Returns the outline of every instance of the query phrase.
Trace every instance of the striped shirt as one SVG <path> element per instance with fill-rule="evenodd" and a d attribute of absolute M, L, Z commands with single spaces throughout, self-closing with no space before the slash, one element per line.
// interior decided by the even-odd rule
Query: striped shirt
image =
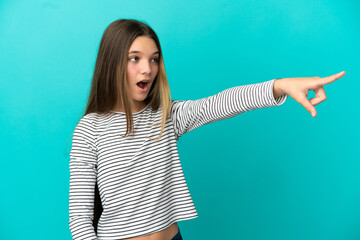
<path fill-rule="evenodd" d="M 155 138 L 159 135 L 161 126 L 151 126 L 161 121 L 161 107 L 157 110 L 153 110 L 149 105 L 140 111 L 133 113 L 135 136 L 122 137 L 126 131 L 126 113 L 113 111 L 105 114 L 91 113 L 84 115 L 75 128 L 72 141 L 69 166 L 70 172 L 69 205 L 69 226 L 74 240 L 117 240 L 151 234 L 167 228 L 174 222 L 196 218 L 198 215 L 187 186 L 178 154 L 177 141 L 183 134 L 191 131 L 205 124 L 233 117 L 244 112 L 262 108 L 282 105 L 287 100 L 287 95 L 283 95 L 275 100 L 273 94 L 273 86 L 275 79 L 265 82 L 254 84 L 233 87 L 222 91 L 212 96 L 196 100 L 172 100 L 170 116 L 167 120 L 163 134 L 159 141 L 151 141 L 147 137 Z M 98 185 L 103 210 L 98 223 L 97 235 L 92 224 L 94 214 L 94 194 L 96 181 Z"/>

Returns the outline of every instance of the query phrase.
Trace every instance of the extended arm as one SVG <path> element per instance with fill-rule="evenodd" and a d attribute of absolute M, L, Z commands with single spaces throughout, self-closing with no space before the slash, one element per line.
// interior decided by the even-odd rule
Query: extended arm
<path fill-rule="evenodd" d="M 174 124 L 175 132 L 178 139 L 183 134 L 193 130 L 202 125 L 224 119 L 230 118 L 245 112 L 262 108 L 282 105 L 287 100 L 287 95 L 282 95 L 275 99 L 273 93 L 275 79 L 272 80 L 260 83 L 233 87 L 222 91 L 212 96 L 196 100 L 192 100 L 180 101 L 176 100 L 172 102 L 171 116 Z"/>

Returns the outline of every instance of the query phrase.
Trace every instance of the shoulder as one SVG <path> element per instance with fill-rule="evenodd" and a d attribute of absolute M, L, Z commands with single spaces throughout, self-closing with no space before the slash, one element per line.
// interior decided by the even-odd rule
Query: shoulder
<path fill-rule="evenodd" d="M 93 117 L 93 113 L 89 113 L 91 114 L 87 114 L 82 117 L 79 121 L 76 127 L 77 128 L 81 128 L 85 127 L 89 128 L 93 128 L 93 122 L 94 118 Z"/>
<path fill-rule="evenodd" d="M 74 130 L 73 132 L 73 136 L 74 138 L 78 137 L 82 137 L 93 138 L 95 130 L 92 117 L 91 114 L 87 114 L 82 117 L 81 118 L 76 125 Z"/>
<path fill-rule="evenodd" d="M 171 100 L 171 109 L 175 109 L 177 108 L 187 101 L 189 100 Z"/>
<path fill-rule="evenodd" d="M 179 111 L 183 111 L 189 107 L 187 106 L 189 106 L 195 101 L 191 100 L 173 100 L 172 99 L 171 104 L 170 110 L 172 114 L 175 114 L 179 112 Z"/>
<path fill-rule="evenodd" d="M 102 114 L 92 112 L 94 113 L 89 113 L 81 117 L 77 124 L 75 128 L 75 132 L 85 132 L 94 136 L 98 134 L 95 133 L 104 126 L 108 122 L 112 115 L 111 113 L 107 114 Z"/>
<path fill-rule="evenodd" d="M 91 127 L 95 132 L 95 130 L 100 128 L 104 125 L 110 121 L 111 123 L 111 119 L 115 116 L 114 115 L 113 113 L 97 113 L 93 112 L 85 115 L 80 119 L 79 124 L 84 126 Z"/>

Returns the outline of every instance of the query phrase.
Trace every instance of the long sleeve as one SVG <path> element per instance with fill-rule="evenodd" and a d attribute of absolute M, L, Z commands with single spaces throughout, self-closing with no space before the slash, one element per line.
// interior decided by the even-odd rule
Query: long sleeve
<path fill-rule="evenodd" d="M 262 108 L 282 105 L 286 100 L 288 95 L 283 95 L 276 99 L 274 98 L 273 91 L 273 87 L 275 79 L 260 83 L 238 86 L 224 90 L 212 96 L 196 100 L 187 100 L 183 101 L 177 100 L 172 100 L 171 115 L 174 126 L 177 139 L 182 135 L 195 129 L 205 124 L 217 121 L 224 119 L 231 118 L 244 112 Z"/>
<path fill-rule="evenodd" d="M 70 154 L 70 161 L 69 165 L 70 173 L 69 202 L 69 225 L 73 239 L 76 240 L 96 240 L 97 238 L 93 225 L 94 209 L 94 201 L 95 185 L 97 177 L 97 153 L 94 140 L 94 133 L 92 123 L 85 115 L 80 121 L 76 127 L 73 134 L 72 146 Z"/>

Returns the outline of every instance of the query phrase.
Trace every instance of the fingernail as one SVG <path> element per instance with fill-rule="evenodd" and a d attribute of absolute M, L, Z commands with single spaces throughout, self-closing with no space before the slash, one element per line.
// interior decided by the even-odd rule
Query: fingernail
<path fill-rule="evenodd" d="M 313 112 L 311 113 L 313 117 L 315 117 L 315 113 Z"/>

